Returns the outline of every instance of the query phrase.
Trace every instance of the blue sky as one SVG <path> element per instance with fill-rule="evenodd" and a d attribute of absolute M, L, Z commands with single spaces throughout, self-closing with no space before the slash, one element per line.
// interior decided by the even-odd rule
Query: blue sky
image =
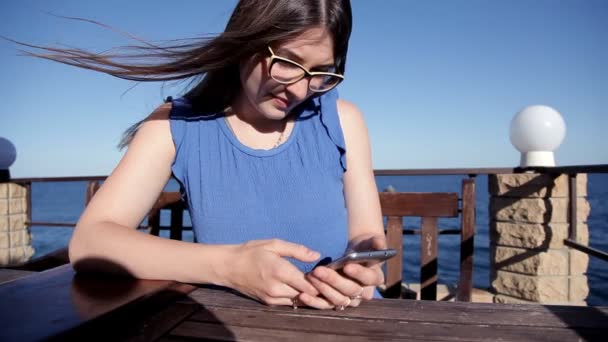
<path fill-rule="evenodd" d="M 605 139 L 608 120 L 608 1 L 599 0 L 421 1 L 387 1 L 352 0 L 354 23 L 345 82 L 340 87 L 340 96 L 357 104 L 364 114 L 370 133 L 375 168 L 406 168 L 510 167 L 518 165 L 520 155 L 509 143 L 509 127 L 512 117 L 525 106 L 539 103 L 552 106 L 562 113 L 567 126 L 565 141 L 556 153 L 557 164 L 564 165 L 608 163 L 608 144 Z M 17 146 L 18 156 L 11 170 L 13 177 L 100 175 L 109 174 L 123 154 L 115 148 L 123 130 L 152 111 L 166 95 L 179 95 L 184 85 L 140 84 L 123 95 L 133 84 L 109 76 L 41 60 L 19 56 L 15 45 L 0 40 L 0 93 L 4 101 L 0 115 L 0 136 L 10 139 Z M 62 44 L 97 50 L 133 43 L 118 34 L 89 24 L 56 18 L 44 12 L 95 19 L 151 41 L 189 37 L 221 31 L 236 1 L 122 1 L 24 0 L 0 2 L 0 35 L 38 44 Z"/>

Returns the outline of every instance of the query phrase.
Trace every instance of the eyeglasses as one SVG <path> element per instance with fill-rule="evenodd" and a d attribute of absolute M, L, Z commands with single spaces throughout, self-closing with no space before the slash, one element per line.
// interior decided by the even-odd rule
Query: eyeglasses
<path fill-rule="evenodd" d="M 270 53 L 269 74 L 272 79 L 281 84 L 293 84 L 305 77 L 309 77 L 309 89 L 313 92 L 319 93 L 328 91 L 332 89 L 344 80 L 344 76 L 336 73 L 324 72 L 312 72 L 300 64 L 291 60 L 275 55 L 272 49 L 268 46 Z"/>

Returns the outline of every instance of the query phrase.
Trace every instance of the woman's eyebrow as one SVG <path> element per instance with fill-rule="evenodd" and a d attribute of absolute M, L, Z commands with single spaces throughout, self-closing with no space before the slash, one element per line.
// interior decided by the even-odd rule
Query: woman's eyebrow
<path fill-rule="evenodd" d="M 277 56 L 283 57 L 285 58 L 292 59 L 297 62 L 301 64 L 305 63 L 304 62 L 303 58 L 302 58 L 294 52 L 287 49 L 279 49 L 277 52 Z M 319 65 L 313 66 L 316 68 L 326 68 L 335 67 L 335 63 L 328 63 L 326 64 Z"/>

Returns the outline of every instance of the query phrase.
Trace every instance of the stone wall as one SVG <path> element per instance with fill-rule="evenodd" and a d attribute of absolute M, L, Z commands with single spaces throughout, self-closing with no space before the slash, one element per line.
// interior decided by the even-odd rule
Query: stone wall
<path fill-rule="evenodd" d="M 21 264 L 29 260 L 34 253 L 31 243 L 31 235 L 27 224 L 28 196 L 26 187 L 18 184 L 8 183 L 0 183 L 0 266 L 16 265 Z"/>
<path fill-rule="evenodd" d="M 567 304 L 584 305 L 589 290 L 585 274 L 588 266 L 588 256 L 564 245 L 563 240 L 568 237 L 569 227 L 569 195 L 567 175 L 554 176 L 546 174 L 523 173 L 494 175 L 489 176 L 490 208 L 491 287 L 495 294 L 494 301 L 501 303 L 516 303 L 537 302 L 551 304 Z M 587 176 L 580 173 L 577 177 L 577 199 L 578 241 L 587 245 L 589 236 L 586 222 L 590 212 L 590 206 L 586 199 L 587 193 Z"/>

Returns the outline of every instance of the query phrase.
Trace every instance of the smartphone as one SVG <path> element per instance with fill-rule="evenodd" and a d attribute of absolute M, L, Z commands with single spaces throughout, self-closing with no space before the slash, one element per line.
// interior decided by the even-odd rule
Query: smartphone
<path fill-rule="evenodd" d="M 386 249 L 384 250 L 374 250 L 366 251 L 350 252 L 335 260 L 331 260 L 331 258 L 324 258 L 314 267 L 320 266 L 324 266 L 335 270 L 339 270 L 349 263 L 354 263 L 365 264 L 367 267 L 394 257 L 397 253 L 397 251 L 393 249 Z"/>

